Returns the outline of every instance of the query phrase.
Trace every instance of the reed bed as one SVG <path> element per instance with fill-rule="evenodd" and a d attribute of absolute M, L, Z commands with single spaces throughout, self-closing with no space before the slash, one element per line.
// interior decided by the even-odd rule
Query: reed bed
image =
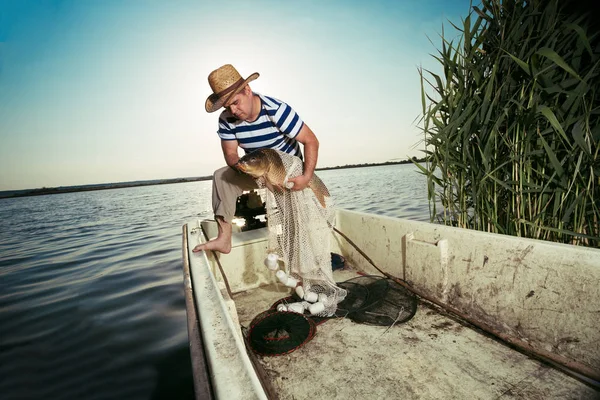
<path fill-rule="evenodd" d="M 565 13 L 560 1 L 511 1 L 483 0 L 462 22 L 462 26 L 452 25 L 458 32 L 455 39 L 449 41 L 442 30 L 441 50 L 434 56 L 442 68 L 439 75 L 427 70 L 420 69 L 423 113 L 421 124 L 424 133 L 427 164 L 419 166 L 428 179 L 428 191 L 432 221 L 465 228 L 586 246 L 600 247 L 600 160 L 599 153 L 600 129 L 599 84 L 600 60 L 598 35 L 589 28 L 586 17 Z"/>

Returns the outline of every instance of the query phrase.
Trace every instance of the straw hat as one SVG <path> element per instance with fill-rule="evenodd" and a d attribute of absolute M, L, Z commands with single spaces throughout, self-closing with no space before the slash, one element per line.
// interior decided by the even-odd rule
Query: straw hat
<path fill-rule="evenodd" d="M 259 77 L 259 73 L 255 72 L 244 80 L 235 68 L 231 64 L 226 64 L 215 70 L 209 74 L 208 79 L 209 84 L 213 92 L 207 99 L 205 103 L 205 108 L 208 113 L 216 111 L 224 105 L 231 98 L 241 91 L 245 85 Z"/>

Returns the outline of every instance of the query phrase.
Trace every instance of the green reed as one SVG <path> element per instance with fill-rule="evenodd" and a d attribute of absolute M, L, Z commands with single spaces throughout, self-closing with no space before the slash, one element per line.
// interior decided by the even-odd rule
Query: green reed
<path fill-rule="evenodd" d="M 566 14 L 557 0 L 535 1 L 511 1 L 485 0 L 462 21 L 462 26 L 452 25 L 458 32 L 458 39 L 448 40 L 442 31 L 441 49 L 434 57 L 440 63 L 442 74 L 420 69 L 423 113 L 421 122 L 425 137 L 425 151 L 428 161 L 425 166 L 417 164 L 428 178 L 431 219 L 448 225 L 499 233 L 588 246 L 600 247 L 600 109 L 599 102 L 600 66 L 599 41 L 596 33 L 590 33 L 586 17 Z"/>

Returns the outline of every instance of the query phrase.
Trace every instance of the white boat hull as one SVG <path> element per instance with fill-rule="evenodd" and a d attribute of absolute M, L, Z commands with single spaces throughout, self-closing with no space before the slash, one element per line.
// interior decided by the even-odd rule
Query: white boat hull
<path fill-rule="evenodd" d="M 338 210 L 336 227 L 358 247 L 353 247 L 344 237 L 335 234 L 331 251 L 342 254 L 354 268 L 368 274 L 388 274 L 406 282 L 422 297 L 451 311 L 497 337 L 577 375 L 597 380 L 600 369 L 600 334 L 596 323 L 600 310 L 600 250 L 544 242 L 342 210 Z M 250 318 L 263 310 L 274 297 L 285 297 L 289 290 L 278 285 L 275 275 L 262 264 L 266 254 L 266 229 L 235 233 L 231 254 L 192 253 L 191 248 L 216 234 L 215 222 L 194 220 L 185 226 L 184 251 L 188 254 L 191 273 L 191 287 L 198 312 L 215 398 L 267 398 L 269 390 L 285 392 L 283 384 L 267 377 L 259 380 L 252 358 L 246 351 L 240 325 L 248 323 Z M 510 368 L 503 356 L 498 356 L 498 366 L 488 365 L 491 361 L 485 357 L 482 365 L 458 367 L 456 363 L 444 364 L 446 357 L 458 359 L 463 347 L 455 354 L 447 343 L 434 351 L 440 352 L 438 365 L 426 357 L 427 363 L 416 365 L 414 373 L 427 373 L 423 368 L 453 376 L 463 376 L 489 367 L 491 380 L 498 369 L 498 379 L 505 379 L 503 368 Z M 555 386 L 540 386 L 540 393 L 560 393 L 557 388 L 579 388 L 582 398 L 595 398 L 597 391 L 554 370 L 561 378 L 552 377 Z M 426 385 L 423 392 L 413 392 L 418 398 L 452 398 L 461 392 L 454 392 L 442 381 Z M 496 388 L 481 383 L 481 376 L 465 392 L 494 395 Z M 475 342 L 473 347 L 465 344 L 475 359 L 483 352 L 497 351 L 486 347 L 485 341 Z M 511 358 L 525 357 L 529 362 L 538 363 L 503 345 Z M 524 380 L 532 366 L 527 365 L 519 379 Z M 421 354 L 427 354 L 432 347 L 421 347 Z M 399 373 L 412 373 L 403 366 Z M 353 331 L 364 329 L 354 323 Z M 351 323 L 335 320 L 336 324 Z M 437 335 L 434 327 L 429 334 Z"/>

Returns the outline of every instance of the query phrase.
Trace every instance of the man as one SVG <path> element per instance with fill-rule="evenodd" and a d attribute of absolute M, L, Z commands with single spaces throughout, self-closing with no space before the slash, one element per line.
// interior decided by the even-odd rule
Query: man
<path fill-rule="evenodd" d="M 260 76 L 257 72 L 244 79 L 232 65 L 226 64 L 209 74 L 208 80 L 213 93 L 206 99 L 205 108 L 210 114 L 224 106 L 224 111 L 220 114 L 218 134 L 221 139 L 221 146 L 227 166 L 214 172 L 212 198 L 214 215 L 218 225 L 218 234 L 217 238 L 196 246 L 194 252 L 212 250 L 227 254 L 231 251 L 232 226 L 231 221 L 234 215 L 237 197 L 245 191 L 258 187 L 254 179 L 238 170 L 236 166 L 239 159 L 238 147 L 243 148 L 246 153 L 262 148 L 271 148 L 302 157 L 299 142 L 304 146 L 304 174 L 288 180 L 293 183 L 292 190 L 302 190 L 306 188 L 313 175 L 317 163 L 319 143 L 315 135 L 290 106 L 279 100 L 253 92 L 248 84 Z"/>

